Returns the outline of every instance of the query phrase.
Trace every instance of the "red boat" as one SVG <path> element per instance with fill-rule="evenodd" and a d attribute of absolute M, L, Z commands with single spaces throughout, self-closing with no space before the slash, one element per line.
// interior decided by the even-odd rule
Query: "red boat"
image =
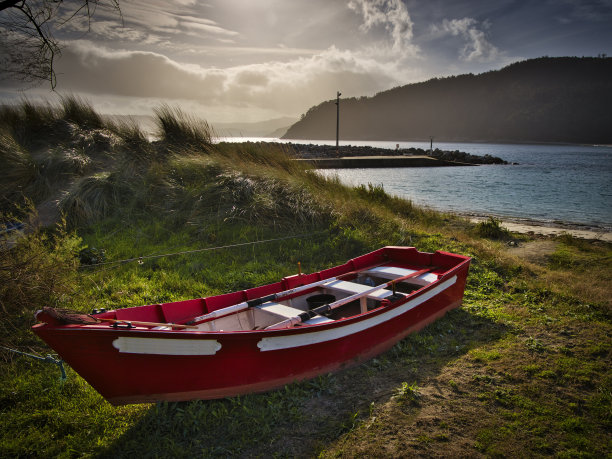
<path fill-rule="evenodd" d="M 370 358 L 386 350 L 410 333 L 420 329 L 461 303 L 471 258 L 444 252 L 426 253 L 407 247 L 384 247 L 335 267 L 314 273 L 289 276 L 276 283 L 218 296 L 78 315 L 47 308 L 37 313 L 38 322 L 32 330 L 47 343 L 76 371 L 113 405 L 119 404 L 218 398 L 273 389 L 295 381 L 315 377 Z"/>

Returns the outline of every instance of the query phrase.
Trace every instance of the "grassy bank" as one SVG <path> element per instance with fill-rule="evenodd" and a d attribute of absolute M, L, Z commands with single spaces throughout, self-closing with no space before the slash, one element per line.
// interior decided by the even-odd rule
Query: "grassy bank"
<path fill-rule="evenodd" d="M 513 241 L 524 247 L 544 241 L 509 234 L 493 219 L 480 225 L 418 208 L 408 201 L 387 195 L 381 186 L 344 187 L 338 180 L 324 178 L 290 160 L 283 147 L 265 148 L 254 145 L 214 145 L 208 126 L 171 107 L 159 108 L 157 140 L 151 143 L 135 124 L 113 124 L 100 118 L 87 104 L 72 97 L 58 106 L 35 107 L 28 103 L 1 110 L 0 159 L 8 171 L 0 179 L 2 225 L 23 228 L 0 235 L 0 307 L 2 311 L 0 346 L 0 456 L 194 457 L 261 456 L 518 456 L 603 457 L 611 451 L 612 391 L 610 327 L 611 246 L 565 237 L 545 240 L 550 250 L 538 257 L 517 256 L 506 243 Z M 221 400 L 112 407 L 68 367 L 65 383 L 56 365 L 20 355 L 5 348 L 43 356 L 51 351 L 29 331 L 33 311 L 45 305 L 89 311 L 94 307 L 116 308 L 192 298 L 253 287 L 296 272 L 299 261 L 305 273 L 322 269 L 384 245 L 409 245 L 425 251 L 446 250 L 473 256 L 464 306 L 396 345 L 392 350 L 358 367 L 266 393 Z M 50 228 L 40 228 L 39 221 L 54 221 Z"/>

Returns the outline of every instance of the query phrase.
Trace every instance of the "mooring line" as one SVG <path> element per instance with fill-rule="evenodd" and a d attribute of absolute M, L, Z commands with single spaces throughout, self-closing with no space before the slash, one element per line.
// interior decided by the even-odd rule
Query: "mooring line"
<path fill-rule="evenodd" d="M 265 243 L 280 241 L 284 240 L 311 237 L 326 232 L 327 230 L 317 232 L 283 237 L 264 240 L 239 243 L 222 246 L 204 248 L 165 254 L 141 256 L 125 259 L 106 262 L 85 265 L 81 265 L 79 269 L 122 264 L 136 261 L 141 263 L 145 260 L 174 256 L 179 255 L 184 255 L 208 251 L 218 250 Z"/>
<path fill-rule="evenodd" d="M 42 361 L 55 364 L 59 367 L 61 374 L 60 378 L 62 382 L 66 380 L 67 376 L 65 370 L 63 366 L 63 360 L 54 358 L 52 355 L 48 354 L 44 357 L 28 353 L 14 349 L 3 346 L 0 346 L 2 348 L 17 354 L 33 358 Z"/>

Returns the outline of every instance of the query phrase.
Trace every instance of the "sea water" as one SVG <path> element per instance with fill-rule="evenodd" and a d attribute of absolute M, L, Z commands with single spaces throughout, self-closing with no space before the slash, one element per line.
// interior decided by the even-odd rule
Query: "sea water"
<path fill-rule="evenodd" d="M 416 204 L 443 211 L 489 216 L 508 217 L 546 222 L 559 222 L 611 229 L 612 225 L 612 146 L 545 145 L 464 143 L 434 143 L 433 148 L 452 151 L 456 150 L 482 156 L 486 154 L 500 157 L 513 165 L 483 165 L 475 167 L 392 168 L 368 169 L 337 169 L 319 170 L 323 175 L 337 175 L 342 182 L 351 185 L 367 184 L 382 185 L 388 193 L 409 199 Z M 415 147 L 429 150 L 429 142 L 342 141 L 341 145 L 356 145 L 395 149 L 399 143 L 399 148 Z M 336 144 L 329 141 L 300 141 L 294 143 Z M 260 141 L 262 139 L 232 139 Z M 268 141 L 278 141 L 278 139 L 264 139 Z"/>

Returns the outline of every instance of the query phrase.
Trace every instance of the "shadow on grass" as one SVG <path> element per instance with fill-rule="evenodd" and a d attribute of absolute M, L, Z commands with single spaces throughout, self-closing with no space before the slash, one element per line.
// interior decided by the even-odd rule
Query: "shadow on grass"
<path fill-rule="evenodd" d="M 448 364 L 473 348 L 499 339 L 509 332 L 508 327 L 458 308 L 421 331 L 411 335 L 383 354 L 359 366 L 299 383 L 294 383 L 276 391 L 220 400 L 173 403 L 159 403 L 151 407 L 142 419 L 113 444 L 101 453 L 102 457 L 157 456 L 190 457 L 194 456 L 215 457 L 237 456 L 241 457 L 270 456 L 310 457 L 358 425 L 362 419 L 368 417 L 372 404 L 383 403 L 391 398 L 403 383 L 419 382 L 437 375 Z"/>

